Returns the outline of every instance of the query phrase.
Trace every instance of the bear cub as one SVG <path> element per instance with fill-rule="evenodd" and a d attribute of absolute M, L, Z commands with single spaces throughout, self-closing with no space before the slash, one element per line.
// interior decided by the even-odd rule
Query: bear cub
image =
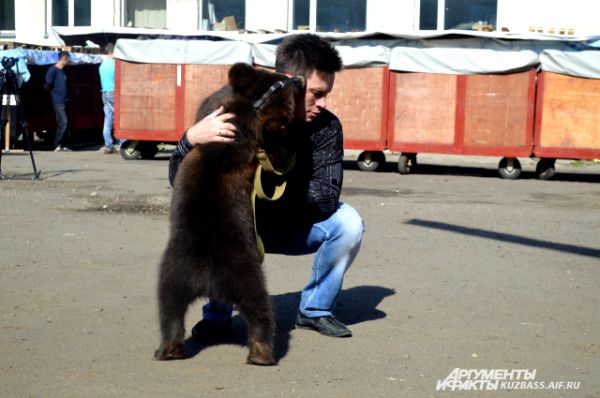
<path fill-rule="evenodd" d="M 262 268 L 262 255 L 258 249 L 251 196 L 253 192 L 254 174 L 258 164 L 257 151 L 264 150 L 275 168 L 281 168 L 289 162 L 294 150 L 299 121 L 303 112 L 304 103 L 303 99 L 304 85 L 302 80 L 239 63 L 232 66 L 228 73 L 229 83 L 203 101 L 198 110 L 197 120 L 201 120 L 222 105 L 225 111 L 237 115 L 232 122 L 238 129 L 233 143 L 212 143 L 196 146 L 182 160 L 175 178 L 170 211 L 170 236 L 159 267 L 158 297 L 161 343 L 154 356 L 159 360 L 184 358 L 184 319 L 188 306 L 197 298 L 204 297 L 236 306 L 247 322 L 249 353 L 246 362 L 259 365 L 275 365 L 273 343 L 275 331 L 274 318 Z"/>

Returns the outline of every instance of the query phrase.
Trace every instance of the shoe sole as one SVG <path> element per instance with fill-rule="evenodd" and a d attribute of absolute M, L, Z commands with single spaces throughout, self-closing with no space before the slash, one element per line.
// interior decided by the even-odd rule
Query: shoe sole
<path fill-rule="evenodd" d="M 310 330 L 315 331 L 319 333 L 324 336 L 331 337 L 350 337 L 352 336 L 352 332 L 340 334 L 335 335 L 325 334 L 322 333 L 317 329 L 311 326 L 305 326 L 297 324 L 296 325 L 295 323 L 294 328 L 299 329 Z"/>

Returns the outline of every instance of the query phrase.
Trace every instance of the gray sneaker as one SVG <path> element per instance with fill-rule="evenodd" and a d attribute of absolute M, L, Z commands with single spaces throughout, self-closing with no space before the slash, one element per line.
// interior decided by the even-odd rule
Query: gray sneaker
<path fill-rule="evenodd" d="M 324 335 L 332 337 L 351 337 L 352 335 L 351 331 L 342 323 L 332 316 L 325 316 L 310 318 L 299 312 L 295 321 L 295 328 L 312 329 Z"/>

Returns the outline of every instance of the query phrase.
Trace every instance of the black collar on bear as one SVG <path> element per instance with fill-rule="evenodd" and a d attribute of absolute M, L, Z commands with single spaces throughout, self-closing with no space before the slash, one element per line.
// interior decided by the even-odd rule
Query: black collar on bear
<path fill-rule="evenodd" d="M 258 110 L 263 106 L 272 94 L 288 85 L 292 83 L 301 84 L 302 80 L 297 77 L 292 77 L 276 82 L 272 85 L 267 90 L 259 99 L 254 102 L 254 108 Z"/>

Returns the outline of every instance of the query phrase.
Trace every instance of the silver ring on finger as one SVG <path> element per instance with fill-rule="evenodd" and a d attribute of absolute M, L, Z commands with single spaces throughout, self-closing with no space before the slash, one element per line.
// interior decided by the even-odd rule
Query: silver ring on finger
<path fill-rule="evenodd" d="M 218 135 L 221 136 L 223 135 L 223 128 L 220 128 L 218 132 Z"/>

